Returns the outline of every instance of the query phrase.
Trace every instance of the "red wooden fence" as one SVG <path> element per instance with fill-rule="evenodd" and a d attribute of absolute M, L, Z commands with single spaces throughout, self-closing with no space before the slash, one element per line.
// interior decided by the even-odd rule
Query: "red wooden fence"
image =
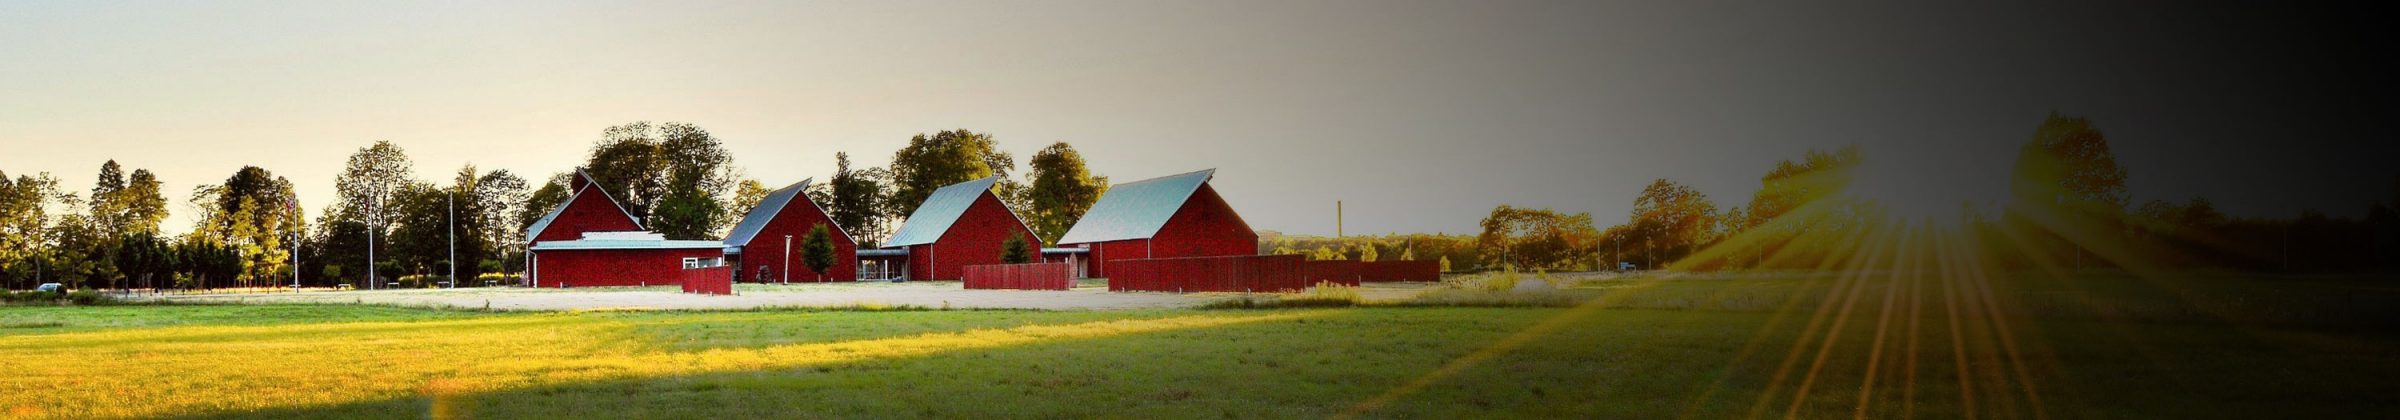
<path fill-rule="evenodd" d="M 1377 261 L 1361 263 L 1358 273 L 1362 282 L 1440 282 L 1440 266 L 1438 261 Z"/>
<path fill-rule="evenodd" d="M 730 266 L 718 266 L 682 270 L 680 274 L 680 281 L 683 293 L 721 295 L 732 295 L 732 274 Z"/>
<path fill-rule="evenodd" d="M 1296 291 L 1312 286 L 1320 279 L 1312 278 L 1303 257 L 1298 255 L 1261 255 L 1120 260 L 1111 262 L 1109 284 L 1112 291 L 1219 292 L 1259 292 Z M 1357 279 L 1353 276 L 1348 279 L 1329 279 L 1338 284 L 1357 286 Z"/>
<path fill-rule="evenodd" d="M 1340 260 L 1313 260 L 1304 262 L 1305 273 L 1311 282 L 1320 281 L 1327 281 L 1344 284 L 1357 285 L 1361 280 L 1362 263 L 1356 261 Z"/>
<path fill-rule="evenodd" d="M 1060 290 L 1070 290 L 1073 286 L 1073 265 L 1065 263 L 1030 263 L 1024 264 L 974 265 L 964 266 L 962 279 L 966 289 Z"/>

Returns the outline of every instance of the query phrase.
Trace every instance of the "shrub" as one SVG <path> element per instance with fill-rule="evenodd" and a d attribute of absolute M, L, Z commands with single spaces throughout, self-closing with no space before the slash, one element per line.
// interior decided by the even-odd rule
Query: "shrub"
<path fill-rule="evenodd" d="M 1289 303 L 1306 302 L 1320 302 L 1330 304 L 1340 304 L 1328 306 L 1347 306 L 1354 305 L 1360 301 L 1360 294 L 1357 287 L 1338 284 L 1322 281 L 1315 286 L 1303 291 L 1279 296 L 1279 300 Z"/>
<path fill-rule="evenodd" d="M 439 275 L 410 275 L 400 277 L 396 281 L 400 283 L 402 288 L 432 288 L 441 287 L 440 283 L 451 279 L 447 276 Z"/>
<path fill-rule="evenodd" d="M 1453 277 L 1445 281 L 1447 287 L 1453 289 L 1499 292 L 1513 290 L 1522 278 L 1514 269 L 1503 270 L 1503 271 L 1464 276 Z"/>
<path fill-rule="evenodd" d="M 103 295 L 97 291 L 87 289 L 70 293 L 65 296 L 67 301 L 75 305 L 95 305 L 113 303 L 113 298 Z"/>

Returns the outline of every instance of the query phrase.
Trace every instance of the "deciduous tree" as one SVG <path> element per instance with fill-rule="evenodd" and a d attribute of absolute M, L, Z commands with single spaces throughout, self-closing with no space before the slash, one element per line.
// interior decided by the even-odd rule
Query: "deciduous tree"
<path fill-rule="evenodd" d="M 1058 142 L 1037 152 L 1028 163 L 1032 179 L 1024 200 L 1029 225 L 1045 244 L 1055 243 L 1106 191 L 1109 185 L 1106 176 L 1095 176 L 1089 173 L 1084 158 L 1066 142 Z"/>

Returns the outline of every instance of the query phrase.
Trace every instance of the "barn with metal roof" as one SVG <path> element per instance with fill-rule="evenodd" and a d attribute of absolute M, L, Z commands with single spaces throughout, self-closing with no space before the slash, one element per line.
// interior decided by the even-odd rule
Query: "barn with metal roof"
<path fill-rule="evenodd" d="M 1012 236 L 1023 237 L 1031 248 L 1039 248 L 1039 240 L 1025 223 L 992 191 L 1000 177 L 995 176 L 946 186 L 936 190 L 913 212 L 885 244 L 885 248 L 905 252 L 907 278 L 921 280 L 961 278 L 965 266 L 999 264 L 1004 242 Z"/>
<path fill-rule="evenodd" d="M 719 241 L 668 240 L 657 234 L 641 230 L 639 223 L 587 174 L 579 170 L 570 180 L 571 195 L 561 204 L 529 226 L 527 233 L 528 285 L 538 287 L 627 286 L 681 284 L 693 280 L 731 276 L 721 266 L 725 244 Z"/>
<path fill-rule="evenodd" d="M 844 228 L 833 221 L 823 207 L 805 194 L 812 180 L 803 180 L 785 188 L 771 192 L 739 222 L 732 229 L 722 243 L 737 280 L 751 282 L 806 282 L 855 280 L 857 267 L 856 242 Z M 834 249 L 834 263 L 822 272 L 810 270 L 804 260 L 803 249 L 809 233 L 816 226 L 825 226 Z"/>
<path fill-rule="evenodd" d="M 1095 277 L 1108 277 L 1107 267 L 1111 261 L 1159 258 L 1253 255 L 1257 253 L 1257 235 L 1210 185 L 1214 168 L 1112 186 L 1058 242 L 1059 246 L 1088 249 L 1090 253 L 1085 260 L 1087 275 Z"/>
<path fill-rule="evenodd" d="M 545 241 L 577 240 L 586 232 L 615 231 L 633 231 L 642 230 L 637 220 L 621 206 L 585 172 L 578 169 L 570 180 L 570 196 L 547 214 L 530 225 L 525 236 L 529 243 Z"/>

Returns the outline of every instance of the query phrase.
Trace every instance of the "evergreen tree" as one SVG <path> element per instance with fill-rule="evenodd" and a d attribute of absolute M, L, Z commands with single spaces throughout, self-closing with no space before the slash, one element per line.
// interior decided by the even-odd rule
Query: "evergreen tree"
<path fill-rule="evenodd" d="M 1022 264 L 1030 262 L 1031 256 L 1027 239 L 1020 233 L 1013 233 L 1010 237 L 1003 242 L 1001 261 L 1006 264 Z"/>
<path fill-rule="evenodd" d="M 830 238 L 830 231 L 825 224 L 814 224 L 804 238 L 801 251 L 803 263 L 816 277 L 818 281 L 823 281 L 827 270 L 836 263 L 835 248 L 833 242 Z"/>

